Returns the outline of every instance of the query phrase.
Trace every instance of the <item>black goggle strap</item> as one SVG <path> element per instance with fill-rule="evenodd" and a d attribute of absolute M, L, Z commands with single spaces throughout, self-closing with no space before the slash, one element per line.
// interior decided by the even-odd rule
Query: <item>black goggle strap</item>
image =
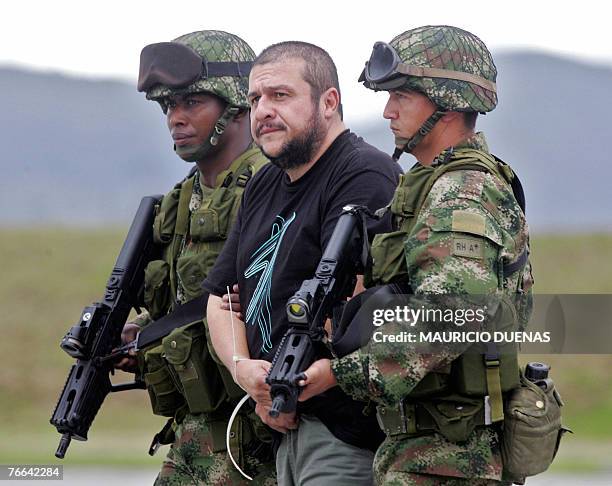
<path fill-rule="evenodd" d="M 409 141 L 402 147 L 396 147 L 392 156 L 394 161 L 398 161 L 403 152 L 411 153 L 412 151 L 433 128 L 437 122 L 446 112 L 445 110 L 438 109 L 423 123 L 415 135 L 409 139 Z"/>
<path fill-rule="evenodd" d="M 208 62 L 204 60 L 203 63 L 203 73 L 201 77 L 205 78 L 212 77 L 228 76 L 245 77 L 247 78 L 253 65 L 253 61 L 235 62 Z"/>

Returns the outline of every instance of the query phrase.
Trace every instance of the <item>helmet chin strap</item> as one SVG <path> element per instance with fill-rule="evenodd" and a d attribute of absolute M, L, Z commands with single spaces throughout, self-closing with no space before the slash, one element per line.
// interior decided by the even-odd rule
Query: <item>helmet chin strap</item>
<path fill-rule="evenodd" d="M 195 151 L 187 150 L 183 150 L 183 147 L 178 147 L 174 144 L 174 149 L 178 156 L 187 162 L 196 162 L 203 159 L 210 151 L 213 147 L 217 145 L 221 136 L 233 118 L 238 114 L 240 109 L 236 106 L 228 105 L 223 112 L 215 124 L 209 135 L 205 140 Z"/>
<path fill-rule="evenodd" d="M 393 153 L 392 157 L 394 161 L 398 161 L 403 152 L 411 153 L 414 149 L 433 128 L 437 122 L 447 111 L 438 108 L 421 126 L 415 134 L 411 138 L 395 137 L 395 143 L 396 147 Z"/>

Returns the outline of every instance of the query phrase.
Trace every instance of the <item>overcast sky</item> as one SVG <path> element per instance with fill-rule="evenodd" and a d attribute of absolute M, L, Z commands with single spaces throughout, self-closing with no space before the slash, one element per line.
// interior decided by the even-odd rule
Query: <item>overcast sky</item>
<path fill-rule="evenodd" d="M 408 29 L 427 24 L 449 24 L 464 28 L 479 36 L 494 52 L 520 48 L 542 50 L 612 65 L 612 28 L 608 2 L 585 0 L 569 3 L 515 0 L 510 2 L 480 1 L 365 1 L 315 0 L 246 1 L 240 0 L 156 1 L 124 0 L 89 1 L 54 0 L 48 1 L 16 0 L 3 3 L 0 31 L 0 63 L 57 70 L 73 74 L 121 78 L 135 83 L 140 51 L 145 44 L 169 40 L 185 33 L 203 29 L 220 29 L 238 34 L 258 52 L 271 43 L 286 40 L 302 40 L 312 42 L 328 50 L 338 66 L 346 118 L 356 120 L 380 111 L 386 98 L 384 94 L 371 92 L 357 84 L 356 80 L 376 40 L 388 41 L 394 36 Z"/>

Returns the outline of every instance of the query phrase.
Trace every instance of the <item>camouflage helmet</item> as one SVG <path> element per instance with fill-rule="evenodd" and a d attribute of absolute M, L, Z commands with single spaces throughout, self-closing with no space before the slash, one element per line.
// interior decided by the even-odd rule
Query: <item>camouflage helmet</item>
<path fill-rule="evenodd" d="M 204 30 L 183 35 L 171 41 L 189 47 L 205 60 L 211 62 L 252 62 L 255 58 L 255 53 L 247 43 L 239 37 L 233 34 L 217 30 Z M 248 86 L 248 70 L 242 76 L 214 76 L 202 77 L 186 87 L 178 89 L 162 84 L 157 84 L 146 91 L 146 99 L 158 101 L 167 96 L 179 94 L 186 94 L 204 92 L 209 92 L 223 99 L 231 105 L 242 108 L 250 108 L 247 98 Z"/>
<path fill-rule="evenodd" d="M 409 89 L 424 93 L 441 109 L 449 111 L 478 112 L 482 113 L 492 111 L 497 103 L 496 84 L 497 70 L 490 53 L 485 44 L 476 36 L 464 30 L 450 26 L 424 26 L 407 31 L 395 37 L 389 44 L 401 67 L 394 70 L 391 77 L 396 81 L 395 86 L 385 88 L 385 82 L 364 82 L 366 86 L 373 89 Z M 369 69 L 367 63 L 364 73 Z"/>

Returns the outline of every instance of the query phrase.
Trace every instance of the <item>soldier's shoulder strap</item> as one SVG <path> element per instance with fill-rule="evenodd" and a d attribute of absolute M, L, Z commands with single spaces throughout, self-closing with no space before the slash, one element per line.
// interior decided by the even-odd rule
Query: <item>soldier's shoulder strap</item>
<path fill-rule="evenodd" d="M 515 171 L 506 163 L 500 158 L 494 155 L 480 150 L 468 148 L 463 148 L 455 151 L 454 160 L 446 164 L 442 164 L 439 168 L 440 172 L 437 178 L 441 177 L 444 173 L 456 170 L 478 170 L 488 172 L 498 177 L 511 187 L 514 197 L 524 213 L 526 205 L 525 195 L 521 181 Z"/>

